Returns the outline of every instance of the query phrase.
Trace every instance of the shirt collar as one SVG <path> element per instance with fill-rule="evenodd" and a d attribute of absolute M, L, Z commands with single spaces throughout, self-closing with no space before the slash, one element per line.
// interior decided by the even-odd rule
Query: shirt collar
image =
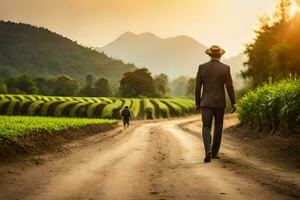
<path fill-rule="evenodd" d="M 211 58 L 211 62 L 212 61 L 214 60 L 215 61 L 220 61 L 220 58 Z"/>

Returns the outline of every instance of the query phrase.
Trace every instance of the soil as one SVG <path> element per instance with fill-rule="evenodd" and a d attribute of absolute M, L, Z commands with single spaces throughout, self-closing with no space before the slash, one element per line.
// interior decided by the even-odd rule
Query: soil
<path fill-rule="evenodd" d="M 293 170 L 300 170 L 300 135 L 296 133 L 290 132 L 283 130 L 279 130 L 275 132 L 271 131 L 261 130 L 257 127 L 254 127 L 240 124 L 239 121 L 235 115 L 227 115 L 225 118 L 225 122 L 223 134 L 223 139 L 227 143 L 229 143 L 235 147 L 241 154 L 255 157 L 257 159 L 266 160 L 274 164 L 279 165 L 282 167 L 289 168 Z M 181 128 L 188 132 L 197 136 L 202 137 L 200 132 L 202 124 L 200 120 L 195 120 L 197 121 L 185 123 L 180 125 Z"/>
<path fill-rule="evenodd" d="M 259 150 L 260 146 L 257 139 L 245 139 L 237 137 L 236 132 L 245 130 L 238 126 L 239 122 L 235 116 L 225 118 L 225 130 L 219 159 L 214 160 L 210 163 L 203 163 L 204 154 L 202 140 L 200 136 L 201 129 L 200 116 L 193 117 L 181 118 L 171 120 L 143 122 L 134 122 L 128 131 L 123 131 L 120 125 L 116 129 L 87 136 L 62 144 L 59 151 L 53 151 L 30 155 L 25 159 L 14 162 L 0 163 L 0 199 L 22 199 L 26 200 L 37 199 L 64 199 L 135 200 L 160 200 L 173 199 L 177 200 L 189 199 L 194 200 L 205 199 L 209 200 L 214 199 L 273 199 L 300 199 L 300 182 L 299 167 L 281 156 L 281 162 Z M 262 148 L 268 148 L 268 142 Z"/>
<path fill-rule="evenodd" d="M 51 153 L 64 151 L 64 147 L 63 145 L 71 142 L 75 140 L 79 140 L 84 138 L 95 134 L 99 134 L 116 128 L 116 125 L 90 125 L 85 127 L 78 130 L 74 129 L 62 131 L 54 133 L 41 132 L 37 133 L 33 133 L 20 137 L 16 139 L 8 139 L 0 138 L 0 158 L 1 162 L 0 165 L 6 163 L 13 163 L 17 161 L 21 162 L 33 156 L 53 152 Z M 105 137 L 105 132 L 104 134 L 100 134 Z"/>

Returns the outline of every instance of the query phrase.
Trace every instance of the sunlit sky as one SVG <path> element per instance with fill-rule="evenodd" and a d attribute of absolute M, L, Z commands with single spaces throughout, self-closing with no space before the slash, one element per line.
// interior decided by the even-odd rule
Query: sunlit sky
<path fill-rule="evenodd" d="M 68 37 L 86 46 L 101 47 L 112 41 L 125 32 L 129 31 L 134 33 L 151 32 L 161 37 L 170 37 L 180 35 L 186 35 L 194 38 L 200 42 L 208 46 L 214 44 L 218 44 L 227 50 L 227 56 L 233 56 L 238 53 L 243 51 L 244 44 L 250 41 L 253 36 L 253 29 L 257 26 L 259 16 L 272 13 L 276 5 L 277 0 L 0 0 L 0 19 L 28 23 L 49 28 L 50 30 Z"/>

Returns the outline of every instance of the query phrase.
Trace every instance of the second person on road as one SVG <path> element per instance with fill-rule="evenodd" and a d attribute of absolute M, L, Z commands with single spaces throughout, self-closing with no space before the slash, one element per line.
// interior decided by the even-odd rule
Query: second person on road
<path fill-rule="evenodd" d="M 130 122 L 131 117 L 132 119 L 131 111 L 130 111 L 128 106 L 124 106 L 126 107 L 122 110 L 121 115 L 122 115 L 124 128 L 125 130 L 129 128 Z"/>

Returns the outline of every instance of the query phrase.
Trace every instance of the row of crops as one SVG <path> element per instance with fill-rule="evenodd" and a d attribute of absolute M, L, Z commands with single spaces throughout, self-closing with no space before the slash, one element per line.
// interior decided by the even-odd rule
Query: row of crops
<path fill-rule="evenodd" d="M 91 125 L 112 125 L 117 123 L 117 120 L 111 119 L 90 119 L 68 118 L 44 117 L 39 117 L 17 116 L 0 116 L 0 138 L 7 138 L 7 139 L 19 137 L 27 134 L 34 133 L 58 133 L 61 131 L 73 129 L 74 130 Z"/>
<path fill-rule="evenodd" d="M 258 126 L 261 128 L 277 129 L 280 128 L 290 129 L 294 129 L 299 131 L 300 125 L 300 78 L 294 78 L 292 79 L 284 80 L 274 84 L 267 84 L 252 91 L 247 94 L 239 101 L 238 106 L 238 114 L 241 122 Z"/>
<path fill-rule="evenodd" d="M 164 118 L 187 115 L 191 114 L 195 111 L 194 102 L 188 99 L 159 99 L 143 98 L 145 99 L 134 98 L 128 99 L 128 98 L 84 97 L 61 97 L 51 96 L 29 95 L 0 95 L 0 115 L 11 115 L 15 116 L 19 115 L 30 116 L 40 116 L 63 117 L 97 118 L 110 119 L 117 119 L 121 118 L 120 112 L 126 105 L 131 109 L 133 117 L 137 119 L 149 119 Z"/>

